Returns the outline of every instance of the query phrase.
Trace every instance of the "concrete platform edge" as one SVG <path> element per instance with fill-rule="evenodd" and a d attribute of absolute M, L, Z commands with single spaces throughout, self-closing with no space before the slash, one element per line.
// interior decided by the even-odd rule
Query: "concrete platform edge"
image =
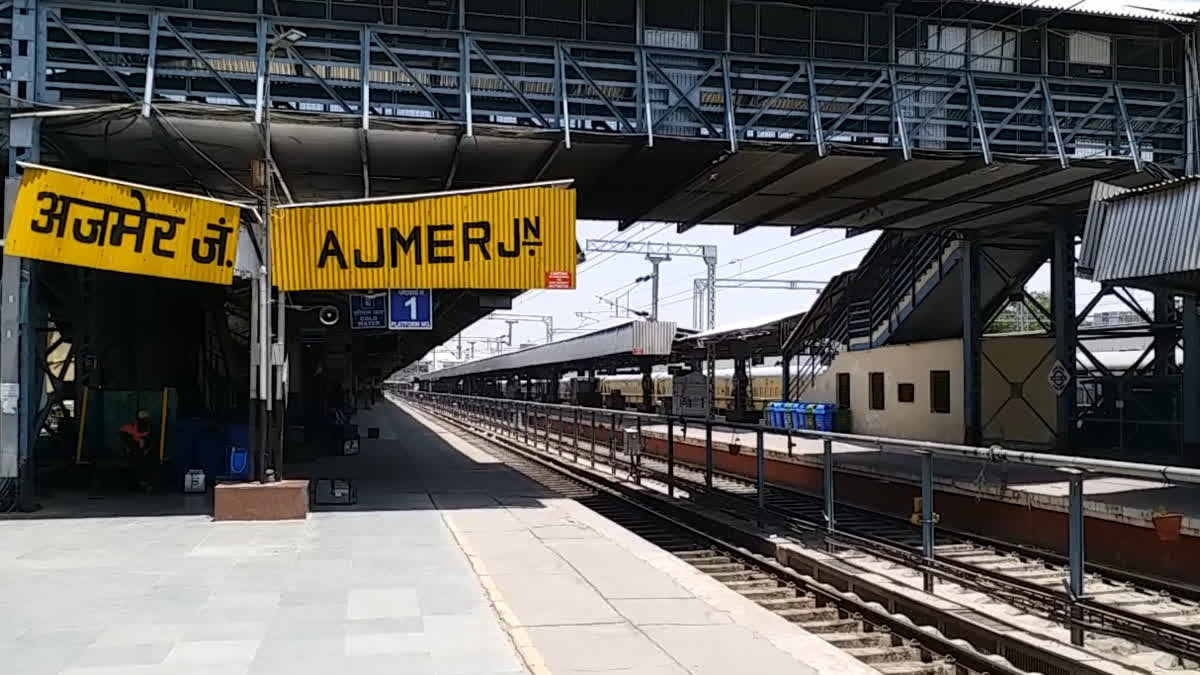
<path fill-rule="evenodd" d="M 728 614 L 734 623 L 746 628 L 784 653 L 822 673 L 830 672 L 865 675 L 878 672 L 821 639 L 730 589 L 677 557 L 576 502 L 556 499 L 555 505 L 582 524 L 591 527 L 617 546 L 669 577 L 685 589 L 717 610 Z M 444 435 L 444 425 L 409 405 L 397 403 L 400 408 L 440 435 Z M 531 670 L 541 664 L 536 648 L 526 653 L 521 643 L 528 638 L 509 632 Z M 515 621 L 505 616 L 503 598 L 492 597 L 508 629 Z M 549 672 L 534 669 L 535 673 Z"/>

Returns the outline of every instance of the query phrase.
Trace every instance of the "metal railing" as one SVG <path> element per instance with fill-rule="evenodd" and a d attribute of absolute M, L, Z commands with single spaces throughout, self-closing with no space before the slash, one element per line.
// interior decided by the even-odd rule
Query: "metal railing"
<path fill-rule="evenodd" d="M 662 442 L 658 456 L 667 463 L 663 481 L 670 496 L 676 495 L 676 429 L 683 429 L 684 438 L 699 444 L 699 438 L 687 435 L 689 429 L 704 429 L 704 486 L 710 490 L 714 484 L 713 431 L 724 430 L 753 434 L 755 458 L 755 494 L 760 520 L 766 511 L 767 478 L 765 437 L 781 431 L 763 425 L 729 422 L 672 415 L 438 393 L 396 390 L 403 397 L 455 416 L 482 422 L 501 435 L 536 448 L 540 445 L 549 451 L 552 436 L 556 437 L 560 453 L 566 445 L 576 462 L 586 455 L 594 468 L 599 455 L 616 476 L 618 469 L 634 482 L 642 479 L 641 461 L 649 437 Z M 933 591 L 936 578 L 934 488 L 936 460 L 968 459 L 1060 469 L 1068 483 L 1068 597 L 1072 607 L 1070 615 L 1078 618 L 1070 626 L 1073 643 L 1084 644 L 1084 575 L 1084 480 L 1090 473 L 1161 481 L 1200 484 L 1200 469 L 1048 454 L 995 447 L 984 447 L 820 431 L 787 430 L 789 456 L 794 438 L 816 439 L 822 443 L 821 462 L 825 528 L 830 535 L 838 533 L 835 503 L 833 443 L 842 442 L 884 452 L 914 455 L 920 458 L 921 512 L 918 522 L 922 532 L 921 560 L 926 591 Z M 647 435 L 648 426 L 665 427 L 665 438 Z M 585 429 L 589 437 L 585 445 L 580 441 Z"/>
<path fill-rule="evenodd" d="M 938 264 L 947 244 L 946 239 L 934 234 L 927 234 L 906 243 L 904 252 L 890 264 L 885 278 L 876 288 L 869 299 L 855 302 L 849 305 L 850 336 L 872 338 L 880 325 L 891 320 L 892 315 L 905 295 L 910 295 L 913 308 L 917 302 L 917 283 L 921 276 L 934 265 Z"/>

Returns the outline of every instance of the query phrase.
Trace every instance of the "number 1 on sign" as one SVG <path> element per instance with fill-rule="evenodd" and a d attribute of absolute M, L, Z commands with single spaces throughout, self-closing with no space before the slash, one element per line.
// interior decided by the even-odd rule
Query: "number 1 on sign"
<path fill-rule="evenodd" d="M 418 300 L 416 296 L 411 296 L 403 302 L 404 306 L 408 308 L 409 316 L 410 321 L 417 321 L 417 306 Z"/>

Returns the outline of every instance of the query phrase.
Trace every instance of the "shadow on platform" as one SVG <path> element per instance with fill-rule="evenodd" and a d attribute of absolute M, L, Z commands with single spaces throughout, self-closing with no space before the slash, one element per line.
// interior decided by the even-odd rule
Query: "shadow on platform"
<path fill-rule="evenodd" d="M 342 456 L 327 455 L 306 461 L 286 464 L 285 476 L 289 478 L 348 480 L 357 492 L 357 503 L 348 505 L 313 505 L 312 512 L 343 511 L 447 510 L 491 508 L 543 508 L 538 500 L 557 496 L 552 491 L 494 459 L 465 440 L 449 442 L 393 404 L 384 401 L 369 410 L 361 411 L 356 419 L 360 428 L 379 427 L 379 439 L 362 439 L 358 455 Z M 187 495 L 177 491 L 143 494 L 132 492 L 107 492 L 60 488 L 38 495 L 39 509 L 31 513 L 0 513 L 0 520 L 134 517 L 141 516 L 210 516 L 212 512 L 212 486 L 205 495 Z"/>

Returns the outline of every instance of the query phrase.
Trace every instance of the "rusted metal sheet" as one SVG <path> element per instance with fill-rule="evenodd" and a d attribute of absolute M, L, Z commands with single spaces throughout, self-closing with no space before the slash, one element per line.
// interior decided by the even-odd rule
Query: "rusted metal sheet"
<path fill-rule="evenodd" d="M 275 210 L 272 215 L 272 264 L 274 285 L 285 291 L 408 288 L 458 289 L 571 289 L 575 283 L 576 246 L 575 235 L 575 192 L 568 181 L 375 199 L 291 205 Z"/>

